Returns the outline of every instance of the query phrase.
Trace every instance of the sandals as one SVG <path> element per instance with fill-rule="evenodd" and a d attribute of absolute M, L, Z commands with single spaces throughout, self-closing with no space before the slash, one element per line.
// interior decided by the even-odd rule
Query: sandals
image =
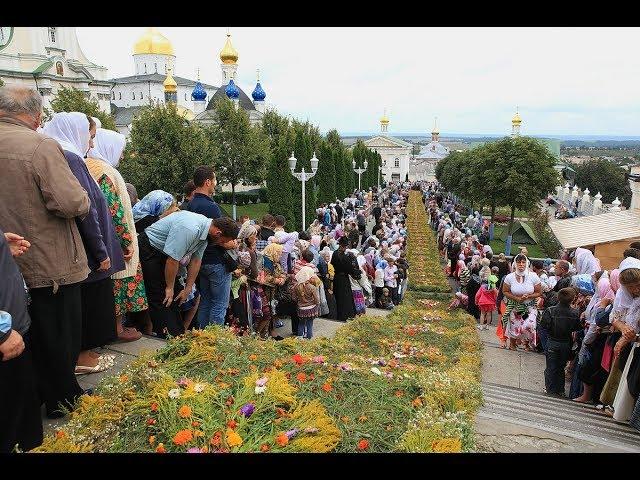
<path fill-rule="evenodd" d="M 103 355 L 99 357 L 97 365 L 93 367 L 80 365 L 77 365 L 75 369 L 75 374 L 78 375 L 98 373 L 106 370 L 110 368 L 114 365 L 115 355 Z"/>

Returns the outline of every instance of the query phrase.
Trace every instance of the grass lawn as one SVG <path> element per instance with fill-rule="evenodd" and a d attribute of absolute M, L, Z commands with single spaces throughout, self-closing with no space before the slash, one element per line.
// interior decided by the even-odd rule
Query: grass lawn
<path fill-rule="evenodd" d="M 268 213 L 269 209 L 269 203 L 256 203 L 258 204 L 238 205 L 236 206 L 237 212 L 237 216 L 248 215 L 250 219 L 259 221 L 264 214 Z M 231 204 L 220 204 L 221 208 L 230 216 L 232 216 L 233 209 Z"/>
<path fill-rule="evenodd" d="M 495 254 L 504 253 L 505 243 L 501 240 L 499 238 L 502 234 L 508 227 L 508 225 L 496 225 L 494 231 L 494 240 L 489 243 L 494 253 Z M 546 258 L 547 256 L 539 245 L 524 245 L 528 249 L 529 257 L 536 258 Z M 519 244 L 515 243 L 512 243 L 511 254 L 517 253 Z"/>

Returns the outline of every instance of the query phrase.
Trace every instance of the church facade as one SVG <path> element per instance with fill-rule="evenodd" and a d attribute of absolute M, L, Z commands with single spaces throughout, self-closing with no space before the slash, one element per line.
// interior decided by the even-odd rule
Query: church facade
<path fill-rule="evenodd" d="M 389 120 L 385 113 L 380 120 L 381 129 L 380 134 L 370 138 L 364 141 L 364 145 L 370 149 L 380 154 L 382 161 L 382 167 L 381 176 L 386 182 L 393 181 L 404 181 L 409 174 L 410 160 L 412 155 L 413 145 L 400 139 L 393 137 L 388 134 L 388 130 Z"/>
<path fill-rule="evenodd" d="M 35 88 L 42 94 L 44 107 L 51 109 L 51 101 L 62 87 L 72 87 L 84 92 L 86 96 L 96 98 L 102 111 L 109 111 L 110 105 L 112 83 L 108 80 L 108 69 L 90 61 L 81 50 L 74 27 L 0 27 L 0 76 L 6 85 L 18 84 Z"/>
<path fill-rule="evenodd" d="M 439 134 L 439 130 L 437 126 L 437 118 L 434 122 L 434 127 L 431 133 L 432 139 L 427 145 L 421 146 L 420 152 L 412 159 L 409 177 L 410 181 L 426 180 L 431 181 L 435 180 L 435 168 L 439 161 L 448 156 L 450 152 L 449 148 L 440 143 Z"/>

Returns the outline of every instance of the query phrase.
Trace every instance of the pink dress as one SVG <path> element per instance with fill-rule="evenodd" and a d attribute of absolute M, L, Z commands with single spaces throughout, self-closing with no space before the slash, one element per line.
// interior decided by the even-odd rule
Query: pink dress
<path fill-rule="evenodd" d="M 488 290 L 485 285 L 482 285 L 476 294 L 475 299 L 476 304 L 479 308 L 481 312 L 492 312 L 496 310 L 496 303 L 498 290 L 494 288 L 495 289 Z"/>

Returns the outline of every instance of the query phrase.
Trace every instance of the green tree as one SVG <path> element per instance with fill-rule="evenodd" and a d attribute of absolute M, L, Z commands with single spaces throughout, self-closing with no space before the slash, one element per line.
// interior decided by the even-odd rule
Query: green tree
<path fill-rule="evenodd" d="M 331 203 L 335 201 L 336 197 L 336 174 L 333 153 L 330 145 L 328 141 L 324 140 L 320 145 L 318 152 L 319 163 L 316 178 L 316 183 L 318 187 L 318 193 L 317 197 L 318 203 Z"/>
<path fill-rule="evenodd" d="M 269 205 L 269 212 L 274 215 L 283 215 L 290 229 L 297 229 L 294 211 L 294 204 L 292 191 L 294 179 L 287 163 L 293 147 L 293 134 L 287 118 L 280 115 L 275 110 L 268 110 L 263 117 L 262 127 L 264 132 L 270 139 L 270 158 L 267 175 L 267 193 Z"/>
<path fill-rule="evenodd" d="M 554 167 L 556 159 L 543 143 L 531 137 L 522 137 L 514 138 L 506 137 L 490 147 L 498 150 L 496 169 L 505 173 L 504 180 L 495 192 L 497 204 L 511 207 L 511 217 L 508 229 L 509 236 L 512 232 L 515 209 L 529 211 L 542 199 L 557 185 L 558 174 Z"/>
<path fill-rule="evenodd" d="M 630 187 L 626 179 L 626 170 L 605 159 L 595 158 L 580 164 L 573 164 L 572 167 L 576 172 L 575 184 L 583 189 L 588 188 L 594 193 L 601 192 L 603 203 L 610 203 L 614 201 L 616 197 L 628 208 L 631 200 L 631 192 Z"/>
<path fill-rule="evenodd" d="M 345 148 L 341 140 L 338 131 L 334 129 L 328 132 L 326 136 L 327 142 L 331 150 L 335 173 L 335 197 L 330 201 L 334 202 L 336 198 L 343 199 L 346 197 L 347 191 L 346 180 L 344 174 L 343 157 L 345 153 Z"/>
<path fill-rule="evenodd" d="M 192 178 L 195 167 L 202 165 L 214 165 L 217 154 L 216 148 L 209 140 L 204 128 L 200 124 L 188 122 L 177 110 L 175 105 L 155 104 L 141 109 L 132 124 L 129 142 L 125 151 L 125 157 L 119 167 L 124 178 L 136 186 L 140 197 L 155 189 L 161 189 L 176 195 L 182 192 L 185 183 Z"/>
<path fill-rule="evenodd" d="M 115 120 L 111 114 L 100 110 L 98 102 L 95 98 L 86 96 L 85 93 L 72 87 L 68 87 L 62 86 L 58 91 L 54 98 L 51 102 L 51 106 L 54 112 L 81 112 L 99 119 L 103 128 L 112 130 L 116 130 Z M 50 112 L 45 112 L 46 115 L 50 116 Z"/>
<path fill-rule="evenodd" d="M 247 113 L 242 109 L 236 109 L 233 103 L 226 98 L 217 100 L 214 106 L 215 118 L 212 124 L 207 128 L 207 132 L 210 137 L 210 142 L 217 147 L 218 155 L 218 160 L 215 165 L 217 179 L 222 184 L 231 184 L 232 193 L 233 218 L 236 219 L 236 187 L 242 183 L 253 185 L 261 184 L 265 180 L 268 160 L 270 156 L 269 138 L 260 127 L 251 127 Z"/>
<path fill-rule="evenodd" d="M 0 77 L 0 87 L 4 86 L 4 83 L 2 79 Z"/>

